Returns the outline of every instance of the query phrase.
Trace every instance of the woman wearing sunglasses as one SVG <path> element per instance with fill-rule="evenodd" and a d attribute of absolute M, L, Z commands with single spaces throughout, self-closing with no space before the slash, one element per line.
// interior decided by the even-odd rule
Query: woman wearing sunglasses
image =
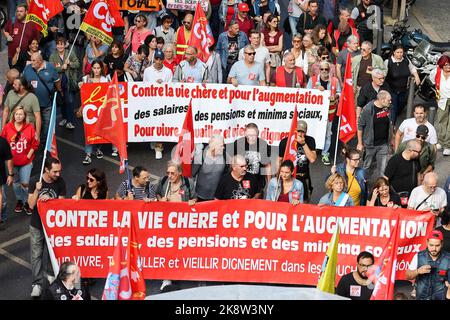
<path fill-rule="evenodd" d="M 125 46 L 124 44 L 125 51 L 128 55 L 135 54 L 140 46 L 143 45 L 145 40 L 148 35 L 152 34 L 152 31 L 147 28 L 148 21 L 146 16 L 141 13 L 135 16 L 134 23 L 135 25 L 128 29 L 128 31 L 125 37 Z M 131 46 L 131 49 L 128 48 Z"/>
<path fill-rule="evenodd" d="M 28 195 L 28 187 L 35 153 L 39 146 L 39 141 L 37 140 L 34 126 L 30 123 L 26 123 L 26 113 L 23 106 L 17 106 L 13 112 L 13 121 L 7 123 L 2 130 L 1 136 L 6 139 L 11 148 L 13 158 L 14 170 L 14 181 L 13 186 L 17 201 L 14 212 L 19 213 L 24 211 L 30 216 L 32 212 L 27 203 Z"/>
<path fill-rule="evenodd" d="M 108 188 L 105 173 L 97 168 L 92 168 L 87 172 L 86 179 L 86 183 L 81 185 L 77 188 L 76 193 L 72 198 L 76 200 L 85 199 L 95 199 L 93 200 L 102 199 L 108 199 Z"/>

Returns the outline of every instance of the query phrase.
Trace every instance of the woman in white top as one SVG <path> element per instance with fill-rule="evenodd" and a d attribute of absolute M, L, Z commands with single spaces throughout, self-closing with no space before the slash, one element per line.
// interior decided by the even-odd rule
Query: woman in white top
<path fill-rule="evenodd" d="M 81 88 L 84 83 L 105 83 L 110 81 L 105 75 L 104 77 L 105 71 L 105 66 L 101 60 L 94 60 L 91 69 L 90 74 L 86 75 L 82 77 L 82 81 L 77 85 Z M 85 144 L 85 157 L 83 161 L 83 165 L 89 165 L 92 161 L 91 157 L 93 150 L 93 144 Z M 98 144 L 96 149 L 95 156 L 99 159 L 103 158 L 103 153 L 101 150 Z M 114 145 L 112 155 L 117 157 L 117 150 Z M 82 117 L 82 109 L 81 107 L 77 113 L 78 117 Z"/>
<path fill-rule="evenodd" d="M 293 47 L 289 50 L 286 50 L 285 53 L 291 52 L 294 55 L 295 59 L 295 66 L 302 68 L 303 71 L 306 75 L 308 72 L 308 54 L 304 49 L 302 42 L 302 38 L 303 38 L 301 34 L 297 33 L 293 38 L 292 43 Z"/>

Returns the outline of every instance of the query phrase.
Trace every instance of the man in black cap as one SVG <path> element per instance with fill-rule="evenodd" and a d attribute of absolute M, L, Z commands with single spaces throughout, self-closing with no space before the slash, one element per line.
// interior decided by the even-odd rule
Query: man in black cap
<path fill-rule="evenodd" d="M 315 140 L 313 137 L 306 135 L 307 131 L 307 123 L 303 120 L 299 120 L 297 126 L 297 144 L 296 167 L 296 178 L 303 183 L 304 189 L 304 202 L 307 203 L 310 201 L 310 197 L 313 189 L 310 176 L 309 163 L 313 163 L 316 161 L 317 157 Z M 278 166 L 279 167 L 283 159 L 287 145 L 288 136 L 280 141 L 279 147 Z"/>
<path fill-rule="evenodd" d="M 414 139 L 420 143 L 422 147 L 421 152 L 419 156 L 420 170 L 419 179 L 418 183 L 421 184 L 423 180 L 424 175 L 429 172 L 433 171 L 436 158 L 436 150 L 433 145 L 432 145 L 426 141 L 429 133 L 429 129 L 426 125 L 422 124 L 417 127 L 416 132 L 416 138 Z M 406 147 L 407 141 L 400 144 L 396 151 L 397 154 L 402 153 Z"/>

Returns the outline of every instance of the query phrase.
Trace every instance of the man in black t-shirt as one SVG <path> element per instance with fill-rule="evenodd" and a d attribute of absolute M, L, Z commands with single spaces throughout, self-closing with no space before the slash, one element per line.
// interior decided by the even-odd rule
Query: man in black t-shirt
<path fill-rule="evenodd" d="M 51 199 L 63 199 L 66 194 L 66 184 L 61 176 L 61 165 L 59 160 L 51 157 L 46 159 L 44 166 L 44 172 L 42 176 L 42 182 L 37 179 L 32 179 L 30 183 L 28 201 L 29 206 L 33 211 L 30 222 L 31 261 L 32 279 L 32 288 L 31 297 L 36 298 L 41 296 L 43 287 L 44 276 L 51 277 L 52 272 L 48 250 L 45 239 L 41 220 L 37 208 L 37 201 L 47 201 Z"/>
<path fill-rule="evenodd" d="M 388 162 L 384 175 L 389 181 L 391 186 L 395 192 L 408 192 L 409 195 L 418 184 L 418 174 L 420 171 L 420 165 L 418 161 L 422 147 L 416 139 L 408 141 L 405 149 L 402 153 L 393 155 Z"/>
<path fill-rule="evenodd" d="M 1 215 L 0 224 L 5 223 L 7 219 L 6 198 L 6 193 L 4 189 L 4 185 L 12 185 L 13 181 L 13 166 L 12 155 L 10 147 L 6 139 L 0 136 L 0 201 Z M 6 163 L 8 172 L 6 171 L 5 164 Z"/>
<path fill-rule="evenodd" d="M 376 157 L 377 167 L 376 177 L 382 176 L 386 167 L 391 141 L 393 144 L 393 129 L 390 117 L 390 111 L 391 97 L 390 93 L 381 89 L 377 95 L 377 99 L 368 103 L 363 109 L 358 120 L 358 126 L 357 135 L 358 139 L 357 150 L 361 151 L 365 150 L 363 167 L 366 171 L 367 177 L 371 177 L 369 170 L 371 169 L 373 161 Z"/>
<path fill-rule="evenodd" d="M 231 164 L 232 171 L 223 175 L 216 189 L 215 197 L 217 200 L 238 199 L 252 199 L 261 198 L 261 192 L 260 187 L 255 177 L 247 172 L 247 160 L 240 154 L 233 156 Z"/>
<path fill-rule="evenodd" d="M 303 120 L 299 120 L 297 126 L 297 137 L 296 174 L 296 178 L 303 183 L 304 189 L 304 202 L 308 204 L 313 189 L 310 176 L 309 163 L 313 163 L 316 161 L 317 157 L 315 141 L 313 137 L 306 135 L 307 131 L 307 123 Z M 287 137 L 280 141 L 279 147 L 278 164 L 278 168 L 283 160 L 287 144 Z"/>
<path fill-rule="evenodd" d="M 345 297 L 347 297 L 353 300 L 370 300 L 374 287 L 372 280 L 368 279 L 367 272 L 368 268 L 373 265 L 374 261 L 373 255 L 370 252 L 364 251 L 358 255 L 357 260 L 357 267 L 356 271 L 347 274 L 343 276 L 340 280 L 336 289 L 336 294 Z"/>
<path fill-rule="evenodd" d="M 256 124 L 252 123 L 248 123 L 245 128 L 244 136 L 234 142 L 232 150 L 233 154 L 230 154 L 230 148 L 227 149 L 229 157 L 238 154 L 243 156 L 247 162 L 247 174 L 253 175 L 262 191 L 271 178 L 271 148 L 264 139 L 259 138 L 259 130 Z"/>

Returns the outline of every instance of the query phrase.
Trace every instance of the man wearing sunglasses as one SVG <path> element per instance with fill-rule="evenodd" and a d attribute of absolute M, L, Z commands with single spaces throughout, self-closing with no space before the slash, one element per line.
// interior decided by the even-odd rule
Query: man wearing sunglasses
<path fill-rule="evenodd" d="M 334 158 L 336 135 L 337 134 L 338 120 L 339 119 L 336 115 L 337 108 L 341 91 L 339 80 L 335 77 L 330 75 L 331 64 L 327 61 L 321 61 L 319 65 L 320 69 L 319 76 L 313 75 L 309 80 L 307 86 L 308 89 L 318 89 L 321 91 L 330 90 L 328 118 L 326 136 L 324 147 L 322 151 L 322 161 L 326 166 L 331 165 L 330 158 Z"/>
<path fill-rule="evenodd" d="M 422 124 L 418 126 L 413 139 L 414 139 L 421 144 L 422 150 L 419 156 L 420 171 L 418 180 L 421 184 L 425 175 L 430 172 L 433 171 L 435 163 L 436 157 L 436 150 L 434 146 L 427 142 L 428 139 L 429 129 L 426 125 Z M 399 154 L 403 152 L 406 147 L 407 141 L 405 141 L 400 144 L 396 150 L 396 153 Z"/>
<path fill-rule="evenodd" d="M 417 130 L 419 126 L 423 125 L 427 127 L 426 138 L 426 142 L 430 144 L 435 148 L 437 141 L 437 135 L 436 130 L 432 124 L 427 120 L 428 108 L 422 104 L 419 103 L 414 106 L 413 117 L 406 119 L 401 123 L 396 132 L 394 148 L 396 151 L 401 142 L 402 143 L 411 139 L 415 139 L 417 134 Z"/>
<path fill-rule="evenodd" d="M 182 23 L 183 25 L 179 27 L 176 33 L 174 45 L 176 49 L 176 55 L 178 60 L 180 61 L 184 59 L 185 51 L 187 49 L 189 40 L 191 33 L 192 28 L 193 16 L 191 13 L 188 13 L 184 18 Z"/>
<path fill-rule="evenodd" d="M 356 113 L 357 119 L 361 112 L 362 108 L 368 103 L 376 98 L 379 91 L 383 90 L 387 91 L 391 93 L 391 89 L 389 85 L 385 80 L 385 75 L 383 71 L 379 69 L 374 69 L 372 72 L 372 82 L 366 84 L 362 87 L 358 96 L 357 103 Z M 391 116 L 392 118 L 392 111 Z"/>
<path fill-rule="evenodd" d="M 239 61 L 233 64 L 229 73 L 229 79 L 228 83 L 232 83 L 236 88 L 239 84 L 244 85 L 251 85 L 255 86 L 259 85 L 264 86 L 266 85 L 264 68 L 262 64 L 255 61 L 255 57 L 256 53 L 255 48 L 251 45 L 247 45 L 244 49 L 244 60 Z"/>

